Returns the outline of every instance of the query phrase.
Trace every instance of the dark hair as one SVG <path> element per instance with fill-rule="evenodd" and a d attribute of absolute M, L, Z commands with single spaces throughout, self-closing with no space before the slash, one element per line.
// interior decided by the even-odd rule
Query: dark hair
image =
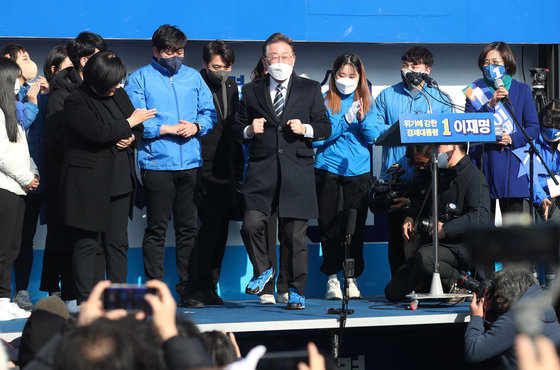
<path fill-rule="evenodd" d="M 554 99 L 544 106 L 539 113 L 539 120 L 541 125 L 548 127 L 553 127 L 560 130 L 560 99 Z"/>
<path fill-rule="evenodd" d="M 251 81 L 255 81 L 257 80 L 265 77 L 267 73 L 262 56 L 258 61 L 256 66 L 254 68 L 251 73 Z"/>
<path fill-rule="evenodd" d="M 361 60 L 359 56 L 355 54 L 346 53 L 336 58 L 333 64 L 331 76 L 329 84 L 329 90 L 324 99 L 328 102 L 328 108 L 334 113 L 339 113 L 341 108 L 340 97 L 335 83 L 337 72 L 347 65 L 351 66 L 359 75 L 359 81 L 354 96 L 354 101 L 363 100 L 364 112 L 369 112 L 372 106 L 373 100 L 369 91 L 366 73 Z"/>
<path fill-rule="evenodd" d="M 22 53 L 26 51 L 25 47 L 23 45 L 15 43 L 10 43 L 3 47 L 1 51 L 0 50 L 0 54 L 3 58 L 5 55 L 9 55 L 9 58 L 15 61 L 20 53 Z"/>
<path fill-rule="evenodd" d="M 83 71 L 84 81 L 98 93 L 103 94 L 113 87 L 119 84 L 126 76 L 126 67 L 123 61 L 111 51 L 98 52 L 90 58 Z"/>
<path fill-rule="evenodd" d="M 416 163 L 416 155 L 420 155 L 424 157 L 431 158 L 431 144 L 410 144 L 406 146 L 406 151 L 405 155 L 408 160 L 409 165 L 414 166 Z"/>
<path fill-rule="evenodd" d="M 294 41 L 290 38 L 286 36 L 282 33 L 274 33 L 266 40 L 263 46 L 263 56 L 266 56 L 268 49 L 269 45 L 270 45 L 277 42 L 283 42 L 287 44 L 291 47 L 293 53 L 295 54 L 295 48 Z"/>
<path fill-rule="evenodd" d="M 204 332 L 199 335 L 203 346 L 212 359 L 214 367 L 223 367 L 232 363 L 238 360 L 237 354 L 234 346 L 232 342 L 224 333 L 217 331 L 210 331 L 208 332 Z"/>
<path fill-rule="evenodd" d="M 103 369 L 104 370 L 151 369 L 151 363 L 146 354 L 151 352 L 143 342 L 139 341 L 133 333 L 118 322 L 102 318 L 97 320 L 90 325 L 75 328 L 68 333 L 59 344 L 54 357 L 53 369 L 60 370 L 66 369 L 83 370 Z"/>
<path fill-rule="evenodd" d="M 14 86 L 16 80 L 21 74 L 21 69 L 17 63 L 13 60 L 5 57 L 0 57 L 0 108 L 4 115 L 7 135 L 10 142 L 16 142 L 18 134 L 18 122 L 16 114 Z"/>
<path fill-rule="evenodd" d="M 187 42 L 187 38 L 185 34 L 180 30 L 178 26 L 172 26 L 168 24 L 164 24 L 157 29 L 154 33 L 152 37 L 152 44 L 158 51 L 170 49 L 174 51 L 185 48 Z"/>
<path fill-rule="evenodd" d="M 46 79 L 50 82 L 53 76 L 60 71 L 60 67 L 62 63 L 68 56 L 66 46 L 59 45 L 51 49 L 45 60 L 43 67 L 43 71 Z M 55 72 L 51 71 L 51 67 L 54 67 L 54 71 Z"/>
<path fill-rule="evenodd" d="M 480 70 L 482 71 L 484 67 L 484 62 L 488 53 L 493 50 L 497 50 L 502 58 L 503 59 L 507 74 L 511 75 L 513 76 L 516 72 L 516 64 L 515 57 L 511 49 L 505 42 L 499 41 L 495 41 L 485 46 L 481 52 L 478 58 L 478 65 Z"/>
<path fill-rule="evenodd" d="M 232 48 L 228 44 L 221 40 L 216 40 L 208 43 L 204 46 L 203 51 L 203 61 L 208 65 L 214 56 L 219 55 L 223 60 L 227 66 L 233 65 L 235 61 L 235 54 Z"/>
<path fill-rule="evenodd" d="M 100 51 L 104 51 L 107 49 L 107 45 L 102 37 L 94 33 L 84 31 L 79 34 L 75 39 L 71 40 L 67 43 L 67 50 L 68 56 L 76 69 L 78 70 L 81 68 L 80 63 L 80 59 L 84 57 L 90 57 L 97 51 L 94 49 L 98 49 Z"/>
<path fill-rule="evenodd" d="M 415 64 L 415 65 L 422 64 L 426 65 L 427 67 L 431 67 L 434 62 L 434 57 L 430 50 L 423 46 L 415 46 L 410 48 L 403 53 L 401 57 L 401 61 Z"/>
<path fill-rule="evenodd" d="M 532 272 L 526 269 L 506 267 L 497 272 L 494 273 L 494 279 L 496 286 L 496 294 L 506 299 L 512 303 L 519 299 L 531 286 L 539 284 L 538 280 L 534 277 Z"/>

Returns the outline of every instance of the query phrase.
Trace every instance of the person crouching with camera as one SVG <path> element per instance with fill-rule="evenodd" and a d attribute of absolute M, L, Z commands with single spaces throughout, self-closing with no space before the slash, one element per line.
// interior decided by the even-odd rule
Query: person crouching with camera
<path fill-rule="evenodd" d="M 438 151 L 438 183 L 439 219 L 435 223 L 431 216 L 431 190 L 424 192 L 424 196 L 416 196 L 411 199 L 411 206 L 405 210 L 406 217 L 403 224 L 403 235 L 406 241 L 412 241 L 416 238 L 423 238 L 419 248 L 396 272 L 384 290 L 386 298 L 391 301 L 402 301 L 411 292 L 429 292 L 434 267 L 433 254 L 433 245 L 429 242 L 432 238 L 434 223 L 437 228 L 437 234 L 440 241 L 438 250 L 439 256 L 439 270 L 444 290 L 449 291 L 463 271 L 468 271 L 470 266 L 470 253 L 465 239 L 468 230 L 477 225 L 482 225 L 490 222 L 489 212 L 490 206 L 489 188 L 486 178 L 474 165 L 466 153 L 467 145 L 463 144 L 440 145 Z M 424 186 L 431 187 L 426 182 Z"/>
<path fill-rule="evenodd" d="M 560 327 L 554 310 L 550 302 L 550 296 L 543 296 L 544 292 L 540 287 L 538 281 L 528 269 L 516 269 L 512 267 L 507 267 L 494 274 L 492 289 L 479 297 L 475 294 L 470 306 L 471 316 L 465 334 L 465 357 L 468 362 L 474 363 L 488 360 L 498 356 L 503 369 L 518 369 L 514 348 L 515 337 L 520 331 L 526 334 L 537 334 L 528 332 L 540 327 L 540 333 L 551 340 L 557 347 L 560 343 Z M 523 313 L 530 313 L 521 317 L 515 307 L 518 305 L 524 305 Z M 540 298 L 545 298 L 542 303 Z"/>

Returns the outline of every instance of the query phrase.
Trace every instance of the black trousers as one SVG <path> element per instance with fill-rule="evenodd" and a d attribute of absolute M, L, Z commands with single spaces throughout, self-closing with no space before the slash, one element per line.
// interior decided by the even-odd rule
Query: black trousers
<path fill-rule="evenodd" d="M 127 269 L 127 262 L 128 240 L 127 235 L 128 217 L 131 193 L 111 198 L 111 205 L 108 223 L 108 229 L 102 234 L 102 238 L 105 240 L 106 254 L 107 278 L 114 283 L 126 283 Z M 69 233 L 73 247 L 73 274 L 76 286 L 77 296 L 78 303 L 86 300 L 96 282 L 95 275 L 95 264 L 97 252 L 101 241 L 99 232 L 74 228 L 70 228 Z"/>
<path fill-rule="evenodd" d="M 367 201 L 369 174 L 365 174 L 357 176 L 342 176 L 320 169 L 315 169 L 316 185 L 319 209 L 319 226 L 321 234 L 321 245 L 323 253 L 323 261 L 320 270 L 327 275 L 337 274 L 342 269 L 345 256 L 344 245 L 348 213 L 349 209 L 356 209 L 357 213 L 354 236 L 348 249 L 348 257 L 355 259 L 355 277 L 359 277 L 362 273 L 364 268 L 363 249 L 365 224 L 367 216 Z"/>
<path fill-rule="evenodd" d="M 154 279 L 162 280 L 164 276 L 165 237 L 171 213 L 173 214 L 176 244 L 176 264 L 180 282 L 175 289 L 181 294 L 184 289 L 196 286 L 197 272 L 195 242 L 197 231 L 197 208 L 195 204 L 195 198 L 200 179 L 200 168 L 178 171 L 163 171 L 145 170 L 141 172 L 146 199 L 147 213 L 147 226 L 143 240 L 143 253 L 144 269 L 147 280 Z"/>
<path fill-rule="evenodd" d="M 308 249 L 306 241 L 306 234 L 308 222 L 307 220 L 280 217 L 278 224 L 281 255 L 281 267 L 284 257 L 286 262 L 287 282 L 288 288 L 295 288 L 299 294 L 304 295 L 307 278 L 308 264 Z M 260 275 L 266 270 L 273 266 L 274 261 L 271 260 L 269 252 L 268 231 L 268 224 L 269 216 L 257 210 L 246 210 L 244 216 L 241 234 L 254 270 L 254 275 Z M 279 286 L 279 293 L 286 293 L 281 291 Z M 283 256 L 284 252 L 288 256 Z"/>
<path fill-rule="evenodd" d="M 17 257 L 19 252 L 21 241 L 25 208 L 25 204 L 24 197 L 15 194 L 5 189 L 0 189 L 0 298 L 11 298 L 11 287 L 12 265 Z"/>
<path fill-rule="evenodd" d="M 405 262 L 404 243 L 402 232 L 402 227 L 405 217 L 403 209 L 388 212 L 388 258 L 391 272 L 391 276 L 394 276 L 398 268 Z"/>
<path fill-rule="evenodd" d="M 433 274 L 433 244 L 425 244 L 420 247 L 415 254 L 404 263 L 395 273 L 385 289 L 385 295 L 388 300 L 393 301 L 401 301 L 405 299 L 406 295 L 413 291 L 420 292 L 428 292 Z M 440 275 L 444 291 L 449 289 L 454 282 L 460 277 L 461 271 L 466 271 L 468 267 L 467 263 L 458 257 L 446 246 L 439 245 L 438 249 L 439 255 Z"/>
<path fill-rule="evenodd" d="M 503 198 L 498 200 L 500 204 L 500 209 L 502 214 L 509 213 L 521 213 L 527 210 L 528 212 L 529 205 L 527 201 L 523 198 Z M 492 215 L 495 215 L 496 205 L 495 200 L 491 198 L 491 209 Z"/>
<path fill-rule="evenodd" d="M 25 208 L 20 250 L 18 256 L 14 262 L 14 271 L 16 291 L 23 290 L 27 290 L 33 261 L 33 240 L 36 232 L 37 224 L 43 200 L 43 194 L 28 193 L 24 198 L 25 204 Z"/>
<path fill-rule="evenodd" d="M 229 225 L 229 210 L 228 195 L 230 192 L 230 188 L 229 184 L 220 184 L 204 181 L 203 186 L 204 190 L 201 195 L 201 204 L 198 210 L 200 224 L 196 242 L 196 248 L 198 263 L 198 284 L 203 289 L 216 290 L 220 275 L 222 261 L 223 259 L 227 242 Z"/>
<path fill-rule="evenodd" d="M 41 277 L 40 290 L 51 293 L 60 291 L 62 300 L 72 300 L 76 299 L 76 289 L 73 275 L 72 262 L 72 254 L 73 246 L 70 239 L 69 228 L 55 223 L 49 223 L 47 226 L 47 233 L 43 258 L 42 273 Z"/>

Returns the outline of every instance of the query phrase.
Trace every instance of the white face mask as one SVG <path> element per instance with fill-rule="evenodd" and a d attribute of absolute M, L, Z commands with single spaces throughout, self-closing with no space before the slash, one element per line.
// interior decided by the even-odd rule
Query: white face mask
<path fill-rule="evenodd" d="M 284 81 L 288 79 L 291 75 L 293 71 L 293 66 L 287 64 L 281 63 L 277 63 L 267 66 L 268 71 L 272 78 L 273 78 L 277 81 L 283 82 Z"/>
<path fill-rule="evenodd" d="M 356 90 L 358 83 L 358 82 L 352 79 L 348 78 L 341 78 L 335 80 L 335 84 L 340 93 L 346 95 L 350 94 Z"/>
<path fill-rule="evenodd" d="M 20 79 L 16 78 L 14 88 L 14 95 L 18 95 L 18 94 L 20 90 L 20 85 L 19 80 Z"/>

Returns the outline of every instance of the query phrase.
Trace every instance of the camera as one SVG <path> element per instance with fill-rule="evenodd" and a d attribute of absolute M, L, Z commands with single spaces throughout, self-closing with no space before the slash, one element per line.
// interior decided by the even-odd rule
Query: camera
<path fill-rule="evenodd" d="M 434 220 L 432 216 L 421 217 L 414 225 L 414 232 L 421 235 L 428 235 L 434 228 Z M 445 208 L 445 212 L 439 216 L 439 222 L 447 222 L 460 216 L 457 206 L 453 203 L 448 203 Z"/>
<path fill-rule="evenodd" d="M 374 176 L 370 181 L 370 196 L 369 207 L 372 213 L 386 213 L 390 210 L 390 206 L 394 204 L 394 199 L 404 197 L 406 196 L 406 191 L 409 184 L 399 178 L 406 172 L 399 164 L 393 164 L 386 172 L 386 177 L 390 177 L 390 181 L 382 181 Z"/>
<path fill-rule="evenodd" d="M 147 314 L 151 314 L 151 307 L 144 297 L 147 293 L 156 295 L 157 293 L 155 289 L 146 287 L 145 285 L 117 284 L 111 284 L 103 293 L 103 305 L 105 310 L 120 309 L 124 309 L 133 312 L 143 311 Z"/>
<path fill-rule="evenodd" d="M 546 68 L 530 68 L 529 71 L 531 72 L 532 86 L 533 89 L 544 89 L 546 81 L 547 75 L 547 73 L 550 71 Z"/>
<path fill-rule="evenodd" d="M 487 279 L 479 281 L 467 274 L 466 274 L 457 279 L 457 286 L 468 290 L 476 294 L 478 300 L 484 298 L 488 301 L 492 296 L 494 292 L 495 285 L 493 281 Z"/>

